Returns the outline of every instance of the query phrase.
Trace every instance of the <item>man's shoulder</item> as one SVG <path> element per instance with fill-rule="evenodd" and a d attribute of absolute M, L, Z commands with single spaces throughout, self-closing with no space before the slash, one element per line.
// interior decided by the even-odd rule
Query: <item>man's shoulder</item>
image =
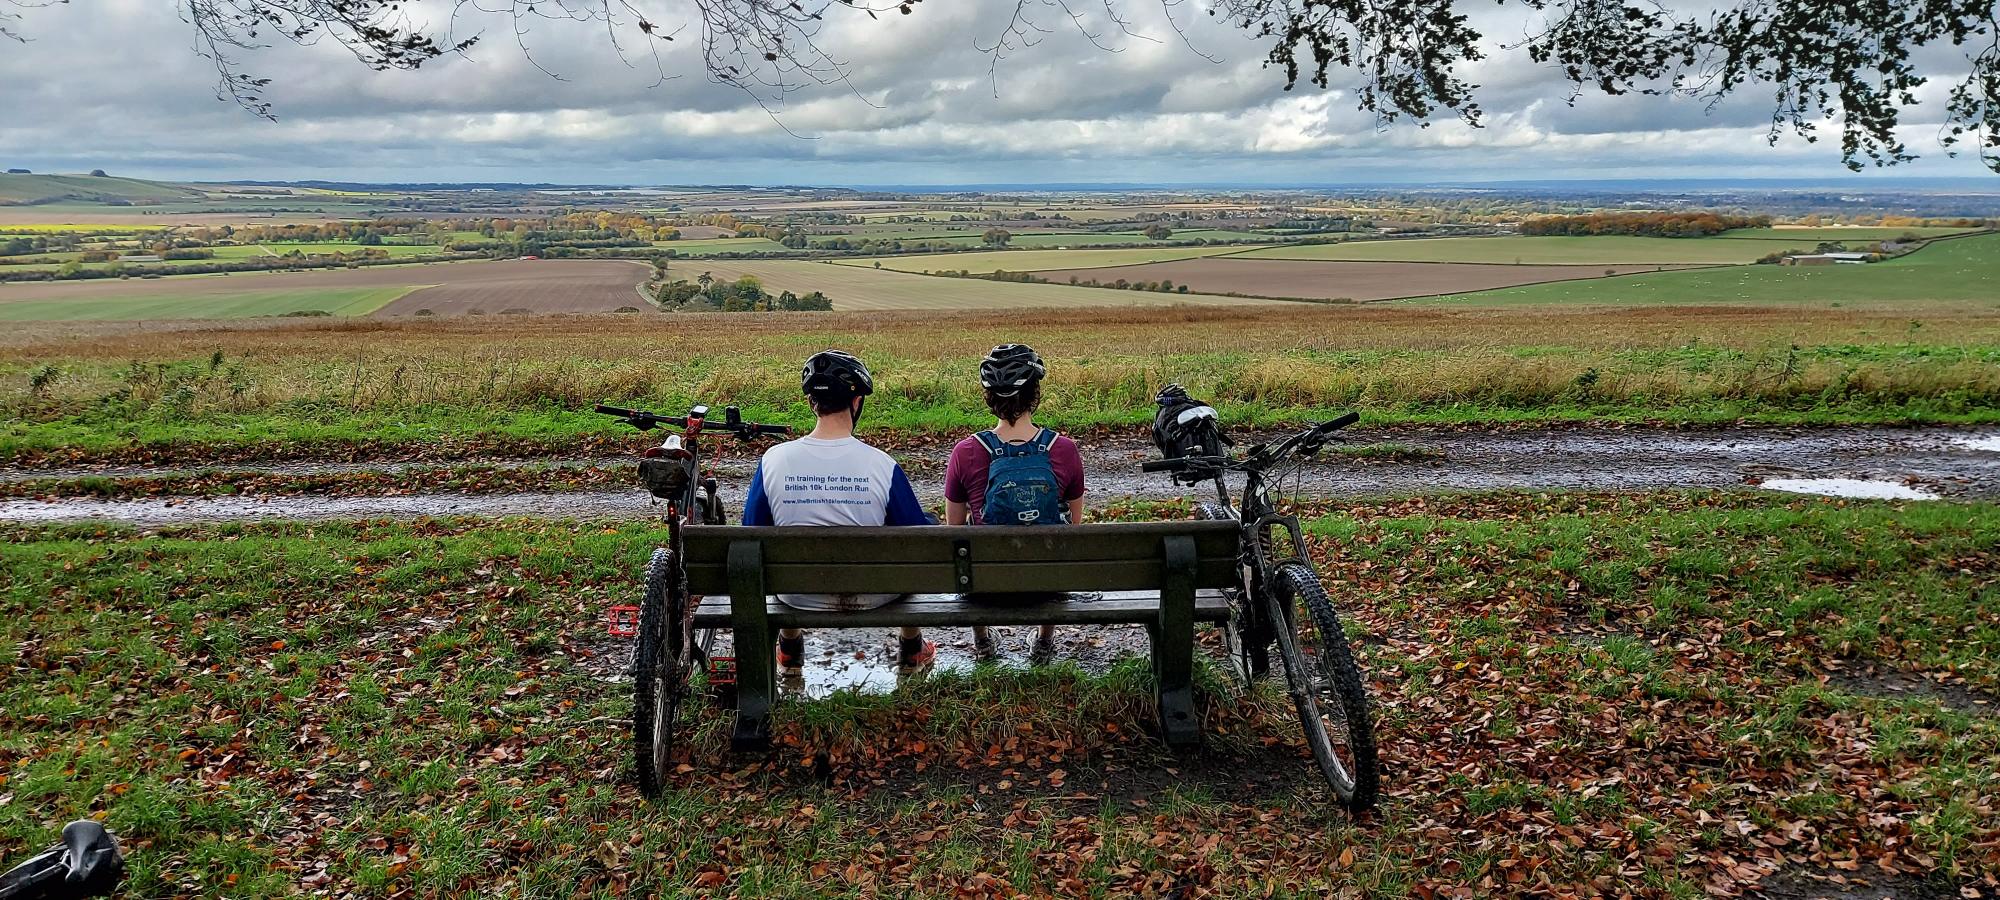
<path fill-rule="evenodd" d="M 880 465 L 895 467 L 899 465 L 892 456 L 885 451 L 862 440 L 856 439 L 854 452 L 859 456 Z"/>

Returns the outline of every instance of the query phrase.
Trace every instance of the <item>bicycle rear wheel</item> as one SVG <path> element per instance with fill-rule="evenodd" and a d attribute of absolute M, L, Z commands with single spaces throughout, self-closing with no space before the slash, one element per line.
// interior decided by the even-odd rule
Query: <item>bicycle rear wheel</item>
<path fill-rule="evenodd" d="M 1264 621 L 1263 611 L 1255 603 L 1244 597 L 1241 589 L 1226 589 L 1229 605 L 1229 618 L 1224 624 L 1225 652 L 1238 678 L 1246 685 L 1268 676 L 1272 639 L 1271 630 Z M 1239 518 L 1236 510 L 1218 503 L 1196 503 L 1194 510 L 1196 519 L 1233 521 Z"/>
<path fill-rule="evenodd" d="M 662 790 L 670 770 L 675 724 L 688 693 L 694 654 L 691 614 L 683 575 L 673 550 L 656 548 L 648 564 L 635 661 L 633 743 L 639 787 L 643 796 L 656 797 Z"/>
<path fill-rule="evenodd" d="M 1334 608 L 1317 574 L 1304 562 L 1291 562 L 1279 566 L 1272 576 L 1269 617 L 1274 624 L 1292 697 L 1314 759 L 1343 807 L 1352 814 L 1373 809 L 1379 792 L 1379 767 L 1367 692 Z"/>

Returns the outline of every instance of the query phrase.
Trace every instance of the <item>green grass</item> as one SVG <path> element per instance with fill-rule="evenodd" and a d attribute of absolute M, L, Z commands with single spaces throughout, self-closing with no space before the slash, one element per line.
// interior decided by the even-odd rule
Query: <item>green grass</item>
<path fill-rule="evenodd" d="M 672 250 L 679 256 L 705 256 L 726 253 L 769 253 L 788 254 L 801 252 L 764 238 L 715 238 L 711 239 L 688 239 L 668 241 L 655 241 L 654 247 Z"/>
<path fill-rule="evenodd" d="M 146 201 L 199 199 L 205 195 L 194 189 L 156 182 L 117 177 L 98 177 L 82 175 L 0 174 L 0 199 L 20 203 L 45 202 L 52 199 L 65 199 L 75 201 Z"/>
<path fill-rule="evenodd" d="M 1871 307 L 1897 306 L 1915 309 L 1925 304 L 1952 303 L 1985 306 L 2000 305 L 2000 235 L 1981 235 L 1933 242 L 1909 255 L 1875 264 L 1795 267 L 1768 265 L 1634 275 L 1581 282 L 1545 284 L 1449 296 L 1419 303 L 1539 305 L 1543 304 L 1691 304 L 1695 305 L 1784 304 Z"/>
<path fill-rule="evenodd" d="M 1768 253 L 1799 248 L 1798 243 L 1773 240 L 1723 240 L 1716 238 L 1661 238 L 1622 236 L 1568 237 L 1498 237 L 1428 238 L 1353 241 L 1273 247 L 1245 253 L 1244 258 L 1547 265 L 1732 264 L 1751 263 Z"/>
<path fill-rule="evenodd" d="M 1176 246 L 1123 248 L 1102 250 L 1011 250 L 915 255 L 835 260 L 840 265 L 883 268 L 906 272 L 945 271 L 966 271 L 976 274 L 990 273 L 997 270 L 1017 272 L 1072 269 L 1127 265 L 1239 253 L 1249 248 L 1237 246 Z"/>
<path fill-rule="evenodd" d="M 237 292 L 198 297 L 185 295 L 145 296 L 59 300 L 0 301 L 0 321 L 83 321 L 174 319 L 222 319 L 280 315 L 301 311 L 324 311 L 337 316 L 365 316 L 423 285 L 407 286 Z"/>
<path fill-rule="evenodd" d="M 1927 238 L 1966 233 L 1977 229 L 1925 226 L 1904 228 L 1886 227 L 1788 227 L 1753 229 L 1737 229 L 1725 232 L 1715 237 L 1730 239 L 1766 239 L 1816 243 L 1822 241 L 1834 241 L 1862 243 L 1894 239 L 1907 234 L 1914 234 Z"/>
<path fill-rule="evenodd" d="M 1955 676 L 1988 693 L 2000 688 L 1992 611 L 2000 506 L 1862 503 L 1726 494 L 1482 495 L 1306 508 L 1314 561 L 1338 584 L 1342 616 L 1370 678 L 1387 779 L 1381 816 L 1359 827 L 1330 811 L 1276 685 L 1241 693 L 1212 665 L 1201 666 L 1205 748 L 1167 755 L 1151 737 L 1147 666 L 1133 658 L 1102 674 L 1009 668 L 920 679 L 893 694 L 783 703 L 773 717 L 779 749 L 770 759 L 726 755 L 727 716 L 698 706 L 671 790 L 654 803 L 636 796 L 624 726 L 631 709 L 600 609 L 633 595 L 635 573 L 662 531 L 633 522 L 281 523 L 137 530 L 108 525 L 0 529 L 0 796 L 0 859 L 39 849 L 66 820 L 99 816 L 121 836 L 131 862 L 130 896 L 408 895 L 949 897 L 966 893 L 1131 897 L 1184 886 L 1216 896 L 1480 895 L 1526 864 L 1551 893 L 1587 894 L 1606 876 L 1658 896 L 1697 896 L 1794 827 L 1812 836 L 1813 851 L 1970 881 L 2000 873 L 1989 848 L 2000 833 L 2000 723 L 1919 698 L 1862 696 L 1819 686 L 1831 662 Z M 1098 511 L 1120 519 L 1187 515 L 1185 504 Z M 825 753 L 827 779 L 810 775 L 814 753 Z"/>

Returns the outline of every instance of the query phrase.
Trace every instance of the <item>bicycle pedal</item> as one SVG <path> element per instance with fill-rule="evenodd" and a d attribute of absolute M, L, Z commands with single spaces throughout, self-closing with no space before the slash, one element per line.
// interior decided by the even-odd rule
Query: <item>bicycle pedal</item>
<path fill-rule="evenodd" d="M 707 684 L 709 696 L 714 704 L 724 708 L 733 707 L 736 701 L 737 685 L 737 672 L 736 659 L 732 657 L 714 657 L 709 660 L 707 668 Z"/>
<path fill-rule="evenodd" d="M 615 605 L 607 608 L 607 632 L 612 637 L 632 637 L 637 636 L 640 618 L 640 607 L 631 605 Z"/>

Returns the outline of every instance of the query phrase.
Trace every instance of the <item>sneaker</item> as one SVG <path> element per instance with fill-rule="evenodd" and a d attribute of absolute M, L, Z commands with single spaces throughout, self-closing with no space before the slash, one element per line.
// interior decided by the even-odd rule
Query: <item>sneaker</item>
<path fill-rule="evenodd" d="M 1046 637 L 1038 636 L 1031 650 L 1029 661 L 1032 666 L 1046 666 L 1052 662 L 1055 654 L 1055 643 L 1053 637 Z"/>
<path fill-rule="evenodd" d="M 779 666 L 782 677 L 790 679 L 802 678 L 803 648 L 803 637 L 795 638 L 780 638 L 777 644 L 777 650 Z"/>
<path fill-rule="evenodd" d="M 931 641 L 919 638 L 901 640 L 897 654 L 897 669 L 900 674 L 908 674 L 923 670 L 933 662 L 936 652 L 936 645 Z"/>
<path fill-rule="evenodd" d="M 975 662 L 988 663 L 996 661 L 999 656 L 996 645 L 990 633 L 975 632 L 974 637 L 973 655 Z"/>

